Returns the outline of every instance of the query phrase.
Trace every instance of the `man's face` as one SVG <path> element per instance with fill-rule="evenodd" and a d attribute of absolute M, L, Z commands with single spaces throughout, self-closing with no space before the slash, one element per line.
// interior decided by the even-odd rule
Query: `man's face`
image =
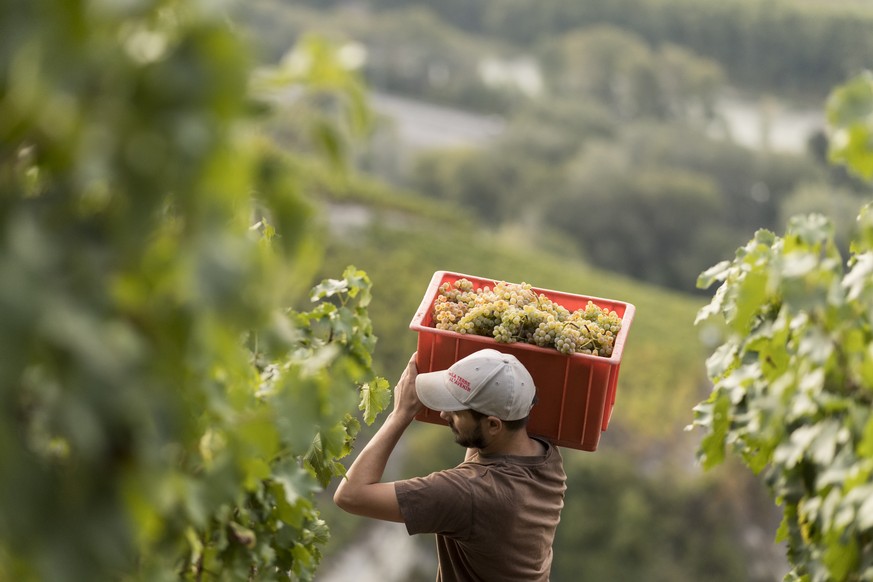
<path fill-rule="evenodd" d="M 464 410 L 455 412 L 443 412 L 440 416 L 447 421 L 449 427 L 452 431 L 458 444 L 464 447 L 469 448 L 483 449 L 487 446 L 482 429 L 481 423 L 486 420 L 485 418 L 479 419 L 473 416 L 469 410 Z"/>

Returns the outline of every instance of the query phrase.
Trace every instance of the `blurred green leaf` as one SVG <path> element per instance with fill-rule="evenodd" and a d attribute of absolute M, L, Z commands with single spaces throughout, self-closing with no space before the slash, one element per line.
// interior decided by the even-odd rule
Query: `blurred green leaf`
<path fill-rule="evenodd" d="M 860 210 L 858 236 L 849 244 L 852 254 L 844 264 L 834 241 L 834 227 L 826 216 L 814 214 L 791 217 L 784 238 L 762 231 L 737 251 L 735 259 L 701 275 L 702 283 L 724 280 L 711 304 L 699 311 L 697 322 L 720 314 L 734 332 L 707 359 L 707 372 L 714 385 L 711 396 L 695 408 L 695 425 L 707 430 L 697 450 L 706 469 L 724 460 L 727 448 L 737 453 L 749 468 L 762 474 L 784 515 L 776 540 L 786 542 L 792 580 L 860 580 L 865 570 L 866 532 L 872 525 L 869 483 L 873 453 L 873 427 L 869 389 L 873 373 L 870 331 L 873 314 L 873 269 L 869 255 L 873 226 L 869 204 Z M 873 109 L 873 77 L 866 73 L 834 92 L 828 106 L 833 135 L 831 155 L 862 176 L 873 177 L 873 142 L 870 132 Z"/>
<path fill-rule="evenodd" d="M 325 301 L 306 315 L 287 310 L 304 297 L 324 255 L 305 186 L 310 165 L 342 170 L 352 139 L 366 129 L 370 114 L 361 78 L 343 62 L 336 46 L 322 38 L 300 39 L 291 60 L 249 82 L 253 52 L 227 21 L 224 6 L 173 2 L 120 3 L 37 0 L 2 7 L 0 150 L 0 412 L 0 577 L 24 581 L 60 576 L 73 582 L 101 579 L 242 579 L 283 569 L 311 579 L 327 535 L 314 507 L 314 492 L 344 470 L 337 459 L 349 452 L 358 385 L 372 377 L 370 353 L 375 341 L 365 307 L 370 291 L 366 273 L 352 269 L 349 281 L 312 291 Z M 247 101 L 263 79 L 303 99 L 290 129 L 297 136 L 315 134 L 323 143 L 278 144 L 261 123 L 278 108 L 262 107 L 256 119 Z M 324 431 L 327 446 L 318 450 L 321 485 L 300 466 L 315 436 Z M 339 314 L 335 300 L 349 305 Z"/>
<path fill-rule="evenodd" d="M 844 164 L 852 171 L 867 180 L 873 179 L 873 124 L 873 73 L 866 71 L 847 83 L 833 91 L 827 102 L 827 119 L 831 136 L 829 156 L 832 161 Z"/>
<path fill-rule="evenodd" d="M 344 279 L 340 280 L 336 279 L 327 279 L 314 287 L 311 296 L 312 301 L 317 301 L 329 297 L 348 292 L 348 281 Z"/>

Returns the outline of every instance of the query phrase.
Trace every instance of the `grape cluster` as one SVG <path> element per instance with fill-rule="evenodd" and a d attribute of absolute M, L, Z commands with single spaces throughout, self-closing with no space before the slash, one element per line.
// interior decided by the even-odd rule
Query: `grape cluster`
<path fill-rule="evenodd" d="M 439 287 L 433 310 L 435 328 L 461 333 L 492 337 L 500 343 L 524 342 L 544 347 L 552 347 L 565 354 L 581 353 L 608 357 L 612 354 L 615 338 L 621 326 L 621 319 L 616 312 L 604 309 L 589 301 L 585 307 L 572 312 L 542 294 L 537 294 L 528 283 L 517 284 L 502 282 L 476 289 L 469 280 L 462 278 L 452 284 L 445 282 Z"/>

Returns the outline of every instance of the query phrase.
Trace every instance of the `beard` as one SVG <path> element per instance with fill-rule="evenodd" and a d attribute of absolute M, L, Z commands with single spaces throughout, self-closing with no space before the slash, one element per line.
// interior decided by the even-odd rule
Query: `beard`
<path fill-rule="evenodd" d="M 481 426 L 477 423 L 471 434 L 463 435 L 458 432 L 454 425 L 450 423 L 450 427 L 454 434 L 456 443 L 463 447 L 468 448 L 482 449 L 486 447 L 486 443 L 482 431 Z"/>

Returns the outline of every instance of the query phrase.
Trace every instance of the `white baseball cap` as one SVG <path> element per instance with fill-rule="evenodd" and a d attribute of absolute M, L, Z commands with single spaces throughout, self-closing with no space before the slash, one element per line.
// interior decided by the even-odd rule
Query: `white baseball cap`
<path fill-rule="evenodd" d="M 419 374 L 416 379 L 416 391 L 422 403 L 433 410 L 450 412 L 470 409 L 508 421 L 527 417 L 533 405 L 536 389 L 531 375 L 515 356 L 488 348 L 475 352 L 456 362 L 447 370 Z"/>

